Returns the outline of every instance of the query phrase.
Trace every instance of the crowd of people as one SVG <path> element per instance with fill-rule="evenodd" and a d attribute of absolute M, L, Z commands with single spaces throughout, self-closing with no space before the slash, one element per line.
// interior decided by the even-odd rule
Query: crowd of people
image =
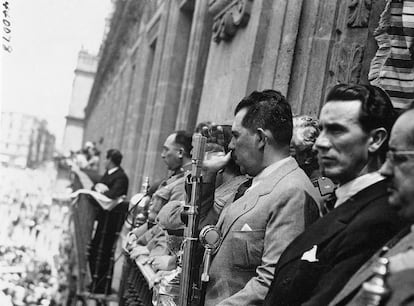
<path fill-rule="evenodd" d="M 87 141 L 82 149 L 76 152 L 72 151 L 70 153 L 70 158 L 74 164 L 75 163 L 81 170 L 97 171 L 99 170 L 100 152 L 95 143 Z"/>
<path fill-rule="evenodd" d="M 40 261 L 36 259 L 37 257 L 34 250 L 23 246 L 8 246 L 0 248 L 0 255 L 2 258 L 2 268 L 11 267 L 3 272 L 3 276 L 0 281 L 1 293 L 2 297 L 0 300 L 3 305 L 29 306 L 45 305 L 43 306 L 57 305 L 58 294 L 58 287 L 59 283 L 56 277 L 52 275 L 52 269 L 50 265 L 47 261 Z"/>
<path fill-rule="evenodd" d="M 1 167 L 0 172 L 1 176 L 0 197 L 0 213 L 2 220 L 0 227 L 0 305 L 59 305 L 63 303 L 62 294 L 67 282 L 66 275 L 63 271 L 67 266 L 67 262 L 62 261 L 62 246 L 64 240 L 61 234 L 67 230 L 69 210 L 67 204 L 58 202 L 53 199 L 65 191 L 55 187 L 57 174 L 53 162 L 43 165 L 37 169 L 23 169 L 11 167 Z M 68 184 L 70 180 L 65 180 L 62 184 Z"/>
<path fill-rule="evenodd" d="M 178 277 L 182 263 L 182 246 L 189 237 L 183 237 L 188 215 L 189 188 L 194 134 L 202 134 L 208 139 L 202 166 L 202 190 L 198 210 L 199 232 L 203 233 L 205 226 L 213 226 L 219 238 L 208 260 L 202 245 L 196 250 L 197 266 L 201 271 L 208 261 L 208 275 L 205 279 L 204 305 L 368 305 L 370 299 L 379 299 L 383 305 L 408 305 L 414 302 L 414 239 L 410 227 L 414 221 L 414 110 L 395 109 L 385 91 L 373 85 L 338 84 L 329 91 L 318 119 L 307 116 L 293 116 L 289 103 L 280 92 L 273 90 L 255 91 L 241 100 L 236 106 L 232 126 L 219 125 L 208 122 L 199 124 L 194 132 L 174 131 L 165 139 L 161 156 L 171 174 L 159 183 L 153 183 L 151 190 L 138 199 L 147 199 L 148 205 L 137 205 L 139 211 L 128 234 L 125 249 L 131 259 L 151 267 L 156 274 L 152 284 L 160 292 L 159 286 Z M 121 167 L 122 154 L 116 150 L 108 151 L 105 177 L 107 181 L 96 185 L 94 190 L 109 194 L 113 199 L 125 194 L 129 184 Z M 380 259 L 386 272 L 381 277 L 388 279 L 379 290 L 369 290 L 367 284 L 375 271 L 371 267 L 377 265 Z"/>

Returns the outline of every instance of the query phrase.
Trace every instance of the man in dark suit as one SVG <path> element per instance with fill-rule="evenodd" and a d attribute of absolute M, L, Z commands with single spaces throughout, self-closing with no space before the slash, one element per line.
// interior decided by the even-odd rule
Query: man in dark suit
<path fill-rule="evenodd" d="M 120 166 L 123 157 L 120 151 L 115 149 L 107 150 L 105 167 L 106 171 L 99 183 L 94 186 L 93 189 L 103 194 L 107 197 L 119 203 L 114 209 L 109 212 L 104 210 L 95 202 L 95 206 L 97 213 L 96 221 L 98 222 L 96 230 L 91 242 L 90 254 L 89 259 L 90 268 L 93 279 L 91 290 L 97 293 L 102 293 L 109 290 L 110 286 L 107 282 L 109 281 L 107 277 L 108 272 L 112 275 L 110 259 L 114 242 L 117 236 L 116 234 L 120 216 L 122 216 L 122 212 L 128 207 L 126 202 L 122 203 L 122 196 L 126 196 L 128 189 L 128 178 L 124 171 Z"/>
<path fill-rule="evenodd" d="M 384 160 L 387 146 L 387 137 L 394 121 L 393 108 L 388 96 L 384 91 L 377 87 L 369 85 L 352 85 L 340 84 L 333 87 L 327 95 L 327 103 L 323 106 L 320 116 L 321 132 L 315 144 L 322 173 L 340 185 L 336 191 L 337 200 L 332 211 L 309 227 L 288 246 L 281 256 L 277 264 L 273 281 L 265 301 L 264 305 L 327 305 L 344 285 L 349 278 L 375 251 L 400 230 L 404 224 L 387 203 L 387 186 L 383 178 L 377 171 Z"/>
<path fill-rule="evenodd" d="M 414 227 L 412 226 L 414 223 L 414 108 L 404 113 L 396 122 L 391 133 L 389 149 L 386 162 L 382 167 L 380 171 L 388 180 L 389 186 L 389 201 L 391 206 L 395 208 L 400 216 L 409 221 L 411 225 L 411 229 L 402 234 L 401 233 L 387 243 L 388 252 L 382 251 L 376 254 L 360 268 L 341 291 L 329 305 L 364 305 L 364 292 L 360 289 L 362 284 L 373 276 L 374 272 L 374 267 L 377 263 L 379 256 L 388 258 L 389 264 L 388 263 L 389 272 L 388 283 L 391 290 L 390 297 L 385 297 L 385 301 L 381 305 L 397 306 L 400 305 L 414 305 Z M 357 292 L 356 298 L 353 298 Z"/>
<path fill-rule="evenodd" d="M 103 194 L 109 198 L 115 199 L 127 194 L 128 188 L 128 178 L 124 171 L 120 166 L 122 160 L 122 156 L 121 152 L 115 149 L 111 149 L 107 151 L 105 169 L 106 167 L 106 171 L 101 180 L 92 188 L 95 190 Z"/>

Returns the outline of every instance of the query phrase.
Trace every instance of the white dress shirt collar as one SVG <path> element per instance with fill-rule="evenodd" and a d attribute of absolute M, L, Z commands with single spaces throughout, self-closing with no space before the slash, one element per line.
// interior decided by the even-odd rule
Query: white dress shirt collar
<path fill-rule="evenodd" d="M 108 170 L 107 169 L 108 175 L 114 174 L 112 173 L 116 172 L 119 168 L 119 167 L 116 167 L 112 168 Z"/>
<path fill-rule="evenodd" d="M 335 204 L 335 208 L 342 204 L 346 201 L 351 197 L 356 194 L 360 191 L 384 179 L 384 177 L 378 172 L 371 172 L 358 177 L 350 181 L 345 184 L 340 186 L 335 190 L 335 194 L 337 198 Z"/>
<path fill-rule="evenodd" d="M 252 179 L 252 185 L 245 191 L 247 192 L 251 190 L 262 182 L 265 181 L 270 174 L 279 168 L 284 164 L 290 159 L 290 157 L 286 157 L 270 165 L 265 168 L 258 174 Z"/>

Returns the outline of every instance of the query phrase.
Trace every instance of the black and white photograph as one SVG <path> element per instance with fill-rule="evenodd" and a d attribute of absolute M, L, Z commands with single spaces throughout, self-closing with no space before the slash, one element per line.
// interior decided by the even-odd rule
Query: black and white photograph
<path fill-rule="evenodd" d="M 0 306 L 414 306 L 414 0 L 0 0 L 0 113 Z"/>

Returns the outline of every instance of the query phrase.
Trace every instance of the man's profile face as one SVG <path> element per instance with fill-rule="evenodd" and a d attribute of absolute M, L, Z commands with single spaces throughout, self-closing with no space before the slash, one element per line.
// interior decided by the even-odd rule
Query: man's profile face
<path fill-rule="evenodd" d="M 247 108 L 242 108 L 236 115 L 233 122 L 232 128 L 232 132 L 233 136 L 228 149 L 233 150 L 232 155 L 236 163 L 240 166 L 242 173 L 246 173 L 252 176 L 256 176 L 261 170 L 260 167 L 260 162 L 262 158 L 262 154 L 260 152 L 257 147 L 257 138 L 256 134 L 252 132 L 248 129 L 242 126 L 242 121 L 245 116 L 247 112 Z"/>
<path fill-rule="evenodd" d="M 111 160 L 110 158 L 106 158 L 105 163 L 105 169 L 107 170 L 111 169 L 112 165 Z"/>
<path fill-rule="evenodd" d="M 167 137 L 167 138 L 164 143 L 163 148 L 161 155 L 169 170 L 175 170 L 181 167 L 182 165 L 181 151 L 182 149 L 175 143 L 175 139 L 176 135 L 175 133 Z"/>
<path fill-rule="evenodd" d="M 329 101 L 323 107 L 320 116 L 320 124 L 321 132 L 316 141 L 314 147 L 318 152 L 318 161 L 323 174 L 339 184 L 344 184 L 359 176 L 366 165 L 368 161 L 369 135 L 363 131 L 358 120 L 359 113 L 361 106 L 361 101 L 356 100 L 352 101 Z"/>
<path fill-rule="evenodd" d="M 413 133 L 414 111 L 409 111 L 401 116 L 396 122 L 392 130 L 389 145 L 389 150 L 396 153 L 392 161 L 387 158 L 386 162 L 380 170 L 380 173 L 389 179 L 389 202 L 393 207 L 397 209 L 399 215 L 405 219 L 414 222 L 414 156 L 410 156 L 398 155 L 398 151 L 414 151 L 414 142 L 410 142 L 409 133 Z"/>

